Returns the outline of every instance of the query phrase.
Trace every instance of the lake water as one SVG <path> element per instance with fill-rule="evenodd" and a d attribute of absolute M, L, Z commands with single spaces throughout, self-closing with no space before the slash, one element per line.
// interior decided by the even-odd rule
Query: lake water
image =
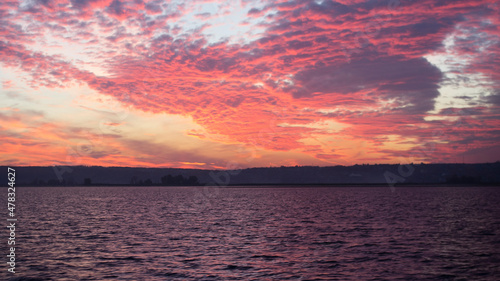
<path fill-rule="evenodd" d="M 242 187 L 220 188 L 185 187 L 53 187 L 37 188 L 17 187 L 16 275 L 8 273 L 5 264 L 7 230 L 4 230 L 1 247 L 4 265 L 0 279 L 27 280 L 500 280 L 500 187 L 399 187 L 393 193 L 389 187 L 334 187 L 326 188 Z"/>

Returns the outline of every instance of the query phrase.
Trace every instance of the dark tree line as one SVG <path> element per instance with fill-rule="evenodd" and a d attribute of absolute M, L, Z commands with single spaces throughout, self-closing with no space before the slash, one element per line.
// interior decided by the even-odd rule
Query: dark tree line
<path fill-rule="evenodd" d="M 481 183 L 481 181 L 480 177 L 468 176 L 465 175 L 461 176 L 454 174 L 455 175 L 448 176 L 446 180 L 446 183 L 463 184 Z"/>
<path fill-rule="evenodd" d="M 154 182 L 150 179 L 149 178 L 145 180 L 139 179 L 136 176 L 132 177 L 131 182 L 130 180 L 130 185 L 137 186 L 150 186 L 154 185 L 171 186 L 189 186 L 200 185 L 200 184 L 197 177 L 195 176 L 185 177 L 181 175 L 173 176 L 171 174 L 161 177 L 160 182 Z"/>
<path fill-rule="evenodd" d="M 200 184 L 197 177 L 193 176 L 185 177 L 181 175 L 173 176 L 169 174 L 161 178 L 161 184 L 167 186 L 189 186 L 200 185 Z"/>

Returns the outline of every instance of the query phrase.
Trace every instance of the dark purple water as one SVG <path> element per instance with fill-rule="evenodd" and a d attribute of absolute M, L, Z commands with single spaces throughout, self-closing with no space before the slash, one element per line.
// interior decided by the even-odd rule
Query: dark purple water
<path fill-rule="evenodd" d="M 500 280 L 500 188 L 488 187 L 428 187 L 422 188 L 410 187 L 396 188 L 395 193 L 386 187 L 281 188 L 272 187 L 264 188 L 138 187 L 51 187 L 47 188 L 17 188 L 17 210 L 18 214 L 16 275 L 8 273 L 5 259 L 7 230 L 3 232 L 1 247 L 4 260 L 0 279 L 31 277 L 35 280 Z"/>

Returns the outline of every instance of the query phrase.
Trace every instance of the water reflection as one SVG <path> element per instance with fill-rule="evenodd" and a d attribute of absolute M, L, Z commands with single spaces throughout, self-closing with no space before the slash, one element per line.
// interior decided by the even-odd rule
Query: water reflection
<path fill-rule="evenodd" d="M 19 188 L 19 271 L 21 275 L 56 280 L 325 280 L 394 279 L 470 279 L 493 280 L 500 274 L 497 266 L 499 259 L 500 191 L 494 188 L 399 188 L 394 194 L 387 188 L 224 188 L 199 210 L 193 202 L 198 190 L 194 187 L 103 187 L 53 188 Z"/>

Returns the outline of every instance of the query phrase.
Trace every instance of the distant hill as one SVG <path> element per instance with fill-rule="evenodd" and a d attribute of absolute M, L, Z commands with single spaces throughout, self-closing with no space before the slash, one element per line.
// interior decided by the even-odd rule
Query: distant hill
<path fill-rule="evenodd" d="M 220 186 L 237 185 L 254 185 L 277 184 L 297 185 L 302 184 L 439 184 L 500 184 L 500 162 L 495 163 L 473 164 L 423 164 L 391 165 L 385 164 L 323 167 L 309 166 L 254 168 L 236 170 L 210 170 L 192 169 L 158 168 L 106 167 L 95 166 L 13 167 L 16 171 L 16 186 L 70 186 L 93 185 L 216 185 Z M 1 180 L 5 187 L 7 181 L 7 166 L 2 166 Z"/>

